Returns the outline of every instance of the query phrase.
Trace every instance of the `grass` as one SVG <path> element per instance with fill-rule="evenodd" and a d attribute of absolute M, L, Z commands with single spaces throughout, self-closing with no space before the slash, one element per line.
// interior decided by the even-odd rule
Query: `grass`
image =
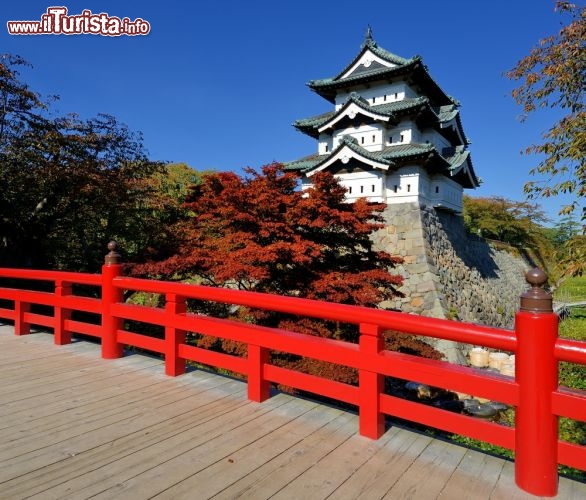
<path fill-rule="evenodd" d="M 554 294 L 554 299 L 558 301 L 570 302 L 586 300 L 586 276 L 570 278 L 564 281 Z"/>

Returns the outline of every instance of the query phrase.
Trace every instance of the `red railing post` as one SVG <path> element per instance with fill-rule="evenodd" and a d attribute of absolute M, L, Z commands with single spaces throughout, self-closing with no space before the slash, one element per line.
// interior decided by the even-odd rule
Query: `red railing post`
<path fill-rule="evenodd" d="M 558 386 L 558 367 L 554 354 L 554 350 L 558 328 L 558 318 L 552 309 L 552 296 L 541 288 L 547 280 L 545 273 L 537 268 L 527 272 L 526 279 L 533 287 L 521 296 L 521 307 L 515 318 L 515 329 L 517 338 L 516 367 L 516 381 L 519 386 L 519 404 L 516 410 L 515 427 L 515 478 L 518 486 L 531 494 L 541 496 L 553 496 L 557 495 L 558 479 L 557 464 L 558 436 L 558 417 L 552 413 L 552 395 Z"/>
<path fill-rule="evenodd" d="M 364 436 L 374 439 L 380 438 L 385 432 L 385 419 L 384 415 L 380 410 L 380 401 L 381 395 L 384 391 L 384 376 L 376 372 L 361 369 L 359 372 L 359 433 Z M 360 332 L 359 345 L 360 353 L 369 354 L 377 354 L 384 350 L 384 339 L 382 335 L 382 328 L 377 325 L 371 324 L 360 324 Z"/>
<path fill-rule="evenodd" d="M 26 303 L 21 301 L 22 300 L 17 299 L 14 306 L 15 308 L 15 323 L 14 327 L 15 335 L 25 335 L 30 334 L 31 327 L 30 323 L 26 322 L 24 318 L 26 313 L 30 312 L 30 303 Z"/>
<path fill-rule="evenodd" d="M 175 319 L 178 314 L 185 314 L 186 310 L 186 298 L 169 292 L 166 296 L 165 310 L 167 314 L 167 323 L 165 327 L 165 373 L 170 376 L 177 376 L 185 373 L 186 365 L 185 359 L 179 357 L 178 350 L 179 345 L 185 342 L 186 338 L 186 331 L 177 329 L 174 325 Z"/>
<path fill-rule="evenodd" d="M 123 300 L 123 294 L 121 290 L 113 286 L 113 279 L 121 275 L 122 267 L 120 263 L 120 255 L 116 251 L 118 247 L 116 241 L 111 241 L 108 245 L 109 252 L 105 258 L 105 263 L 102 267 L 102 340 L 101 345 L 103 359 L 115 359 L 123 356 L 123 345 L 117 342 L 117 332 L 122 326 L 122 320 L 113 316 L 111 310 L 111 306 Z"/>
<path fill-rule="evenodd" d="M 54 343 L 58 345 L 62 345 L 71 343 L 71 332 L 66 330 L 65 326 L 65 322 L 71 318 L 71 311 L 63 306 L 64 297 L 72 295 L 72 284 L 61 280 L 56 280 L 55 285 L 55 289 L 56 303 L 54 309 L 55 326 L 54 329 Z"/>
<path fill-rule="evenodd" d="M 247 357 L 248 359 L 248 382 L 247 386 L 248 394 L 248 399 L 257 402 L 261 402 L 267 400 L 270 395 L 270 383 L 264 377 L 264 367 L 269 361 L 269 351 L 265 348 L 261 346 L 249 344 Z"/>

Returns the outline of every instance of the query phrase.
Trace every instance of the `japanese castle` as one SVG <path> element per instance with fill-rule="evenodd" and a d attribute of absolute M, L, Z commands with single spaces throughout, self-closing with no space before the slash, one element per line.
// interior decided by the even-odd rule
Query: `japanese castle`
<path fill-rule="evenodd" d="M 311 185 L 311 176 L 322 170 L 329 170 L 347 190 L 347 201 L 365 197 L 370 201 L 397 204 L 416 202 L 420 204 L 455 213 L 461 213 L 463 188 L 476 188 L 480 182 L 475 174 L 467 147 L 469 142 L 464 133 L 460 118 L 458 101 L 446 94 L 431 77 L 420 56 L 405 59 L 380 48 L 374 40 L 369 27 L 359 54 L 336 77 L 309 81 L 309 88 L 334 105 L 334 110 L 320 115 L 295 121 L 294 127 L 318 141 L 317 153 L 286 164 L 286 169 L 300 172 L 304 188 Z"/>

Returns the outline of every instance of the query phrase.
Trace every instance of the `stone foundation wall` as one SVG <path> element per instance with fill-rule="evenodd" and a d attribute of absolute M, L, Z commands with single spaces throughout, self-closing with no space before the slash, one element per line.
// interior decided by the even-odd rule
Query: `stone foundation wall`
<path fill-rule="evenodd" d="M 520 296 L 527 288 L 523 274 L 531 267 L 521 256 L 515 256 L 508 251 L 496 250 L 484 240 L 467 234 L 460 216 L 411 203 L 387 206 L 384 213 L 385 226 L 373 235 L 376 248 L 403 257 L 404 263 L 394 270 L 405 278 L 404 285 L 400 290 L 404 296 L 382 305 L 405 312 L 434 317 L 451 319 L 497 327 L 512 328 Z M 444 353 L 447 359 L 454 362 L 463 362 L 463 348 L 451 342 L 432 340 L 434 347 Z"/>

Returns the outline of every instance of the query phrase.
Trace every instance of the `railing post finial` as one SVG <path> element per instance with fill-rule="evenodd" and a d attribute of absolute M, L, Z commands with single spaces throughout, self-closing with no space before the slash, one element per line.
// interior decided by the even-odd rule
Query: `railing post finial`
<path fill-rule="evenodd" d="M 544 271 L 538 268 L 534 268 L 526 273 L 526 281 L 531 285 L 530 289 L 521 295 L 520 300 L 520 310 L 523 311 L 538 313 L 549 313 L 553 312 L 553 298 L 551 294 L 544 290 L 543 286 L 547 283 L 547 276 Z"/>
<path fill-rule="evenodd" d="M 105 257 L 105 265 L 115 265 L 121 263 L 121 255 L 117 252 L 118 248 L 118 244 L 114 239 L 108 243 L 107 247 L 109 252 Z"/>

